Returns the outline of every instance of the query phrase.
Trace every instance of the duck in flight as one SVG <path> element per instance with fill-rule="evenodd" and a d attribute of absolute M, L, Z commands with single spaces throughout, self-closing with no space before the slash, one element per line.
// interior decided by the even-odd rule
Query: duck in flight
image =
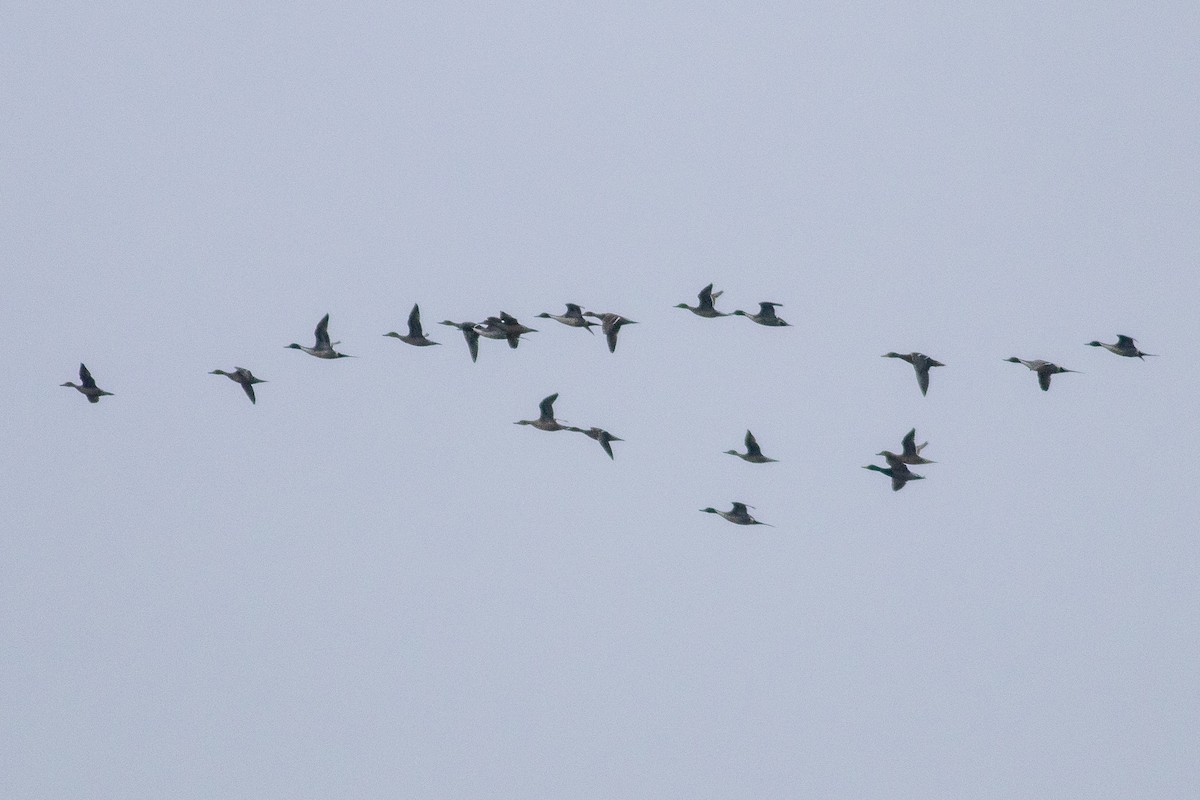
<path fill-rule="evenodd" d="M 714 302 L 722 293 L 721 291 L 713 292 L 713 285 L 711 282 L 698 293 L 698 305 L 694 307 L 690 306 L 685 303 L 680 303 L 673 307 L 686 309 L 699 316 L 707 318 L 713 318 L 725 316 L 729 316 L 730 314 L 716 311 L 714 307 Z"/>
<path fill-rule="evenodd" d="M 383 336 L 396 338 L 408 344 L 416 346 L 425 346 L 438 345 L 440 343 L 429 340 L 424 333 L 422 327 L 420 317 L 419 306 L 415 303 L 408 318 L 408 323 L 409 333 L 406 335 L 402 335 L 396 332 L 388 332 Z"/>
<path fill-rule="evenodd" d="M 1139 350 L 1133 338 L 1126 335 L 1117 335 L 1117 343 L 1111 344 L 1104 343 L 1097 341 L 1092 341 L 1086 344 L 1095 347 L 1102 347 L 1111 352 L 1117 355 L 1125 357 L 1136 357 L 1144 360 L 1145 356 L 1155 357 L 1158 354 L 1151 354 Z"/>
<path fill-rule="evenodd" d="M 758 314 L 750 314 L 742 310 L 734 310 L 733 315 L 743 316 L 760 325 L 776 327 L 788 326 L 788 323 L 776 315 L 775 308 L 783 306 L 781 303 L 765 302 L 760 302 L 760 310 Z"/>
<path fill-rule="evenodd" d="M 297 349 L 316 357 L 326 359 L 332 359 L 352 356 L 334 350 L 332 345 L 337 343 L 331 343 L 328 332 L 329 314 L 326 314 L 319 322 L 315 330 L 315 345 L 311 348 L 295 343 L 287 345 L 286 349 Z"/>
<path fill-rule="evenodd" d="M 942 362 L 937 361 L 922 353 L 916 352 L 904 354 L 893 352 L 888 352 L 881 357 L 898 358 L 911 364 L 915 371 L 919 387 L 923 396 L 927 393 L 929 382 L 929 368 L 944 366 Z"/>
<path fill-rule="evenodd" d="M 717 514 L 732 523 L 740 525 L 764 525 L 769 527 L 773 527 L 772 525 L 758 521 L 749 514 L 747 510 L 748 506 L 745 503 L 733 501 L 731 511 L 720 511 L 711 507 L 701 509 L 702 512 Z"/>
<path fill-rule="evenodd" d="M 537 331 L 522 324 L 514 317 L 502 311 L 498 317 L 489 317 L 481 324 L 476 325 L 474 329 L 479 335 L 491 339 L 506 340 L 512 350 L 517 348 L 522 334 Z"/>
<path fill-rule="evenodd" d="M 610 458 L 614 458 L 612 449 L 610 443 L 616 441 L 624 441 L 599 427 L 593 427 L 586 429 L 570 426 L 565 429 L 576 432 L 581 433 L 597 441 Z"/>
<path fill-rule="evenodd" d="M 777 462 L 777 460 L 763 455 L 760 447 L 756 439 L 751 432 L 747 429 L 745 439 L 746 453 L 740 453 L 734 450 L 724 451 L 725 453 L 737 456 L 745 461 L 752 463 L 764 463 Z"/>
<path fill-rule="evenodd" d="M 443 320 L 440 324 L 451 326 L 457 328 L 462 332 L 465 339 L 473 362 L 477 361 L 479 345 L 478 344 L 480 336 L 479 332 L 475 330 L 477 324 L 473 322 L 467 322 L 457 323 L 447 320 Z"/>
<path fill-rule="evenodd" d="M 519 425 L 529 425 L 544 431 L 551 431 L 568 430 L 569 428 L 554 418 L 553 405 L 559 395 L 555 393 L 543 399 L 539 404 L 540 416 L 535 420 L 521 420 L 513 423 Z"/>
<path fill-rule="evenodd" d="M 571 303 L 566 304 L 566 313 L 562 315 L 555 315 L 545 312 L 538 314 L 537 317 L 542 318 L 553 319 L 567 326 L 587 329 L 589 333 L 594 333 L 589 329 L 597 324 L 584 317 L 581 306 Z"/>
<path fill-rule="evenodd" d="M 1003 361 L 1023 364 L 1029 369 L 1037 373 L 1039 385 L 1043 391 L 1048 391 L 1052 374 L 1076 372 L 1059 366 L 1053 363 L 1042 360 L 1024 360 L 1017 357 L 1009 357 Z"/>
<path fill-rule="evenodd" d="M 219 369 L 212 371 L 208 374 L 222 375 L 227 377 L 241 385 L 251 402 L 256 404 L 256 399 L 253 385 L 266 382 L 253 376 L 250 370 L 240 367 L 235 367 L 234 372 L 226 372 Z"/>
<path fill-rule="evenodd" d="M 598 313 L 589 311 L 584 312 L 585 316 L 590 316 L 601 320 L 602 330 L 606 337 L 608 348 L 610 352 L 615 353 L 617 342 L 617 337 L 621 327 L 628 324 L 637 324 L 636 322 L 614 313 Z"/>
<path fill-rule="evenodd" d="M 909 465 L 937 463 L 921 456 L 920 451 L 926 447 L 928 442 L 917 445 L 915 441 L 915 427 L 902 439 L 902 452 L 898 455 L 886 450 L 877 454 L 885 457 L 890 467 Z"/>
<path fill-rule="evenodd" d="M 112 393 L 98 388 L 90 372 L 82 362 L 79 369 L 80 384 L 78 385 L 70 381 L 62 384 L 60 386 L 74 388 L 85 396 L 90 403 L 98 403 L 101 396 L 112 396 Z"/>
<path fill-rule="evenodd" d="M 924 479 L 924 476 L 911 472 L 906 465 L 898 461 L 893 462 L 893 459 L 889 459 L 889 467 L 885 468 L 874 464 L 863 467 L 865 469 L 876 471 L 881 473 L 891 478 L 892 490 L 897 491 L 903 488 L 906 483 L 912 480 Z"/>

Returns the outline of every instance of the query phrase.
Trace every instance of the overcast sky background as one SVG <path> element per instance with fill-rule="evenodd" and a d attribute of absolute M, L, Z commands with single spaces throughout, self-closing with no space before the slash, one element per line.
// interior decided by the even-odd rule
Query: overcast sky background
<path fill-rule="evenodd" d="M 641 797 L 716 798 L 1193 798 L 1200 781 L 1200 573 L 1197 396 L 1200 12 L 1194 3 L 822 4 L 645 2 L 565 4 L 6 4 L 0 15 L 3 315 L 7 330 L 0 591 L 0 795 L 10 798 Z M 934 464 L 899 494 L 863 467 L 915 426 Z M 539 329 L 516 351 L 486 339 L 474 365 L 459 333 L 435 322 L 476 320 L 504 309 Z M 672 309 L 713 280 L 726 312 L 771 299 L 794 327 L 774 329 Z M 533 316 L 571 302 L 635 319 L 610 355 L 601 338 Z M 554 391 L 560 418 L 620 435 L 613 462 L 587 437 L 514 426 Z M 325 312 L 348 360 L 321 361 L 295 351 Z M 908 365 L 880 354 L 921 350 L 946 363 L 923 398 Z M 414 301 L 439 347 L 417 349 L 380 335 L 401 328 Z M 734 526 L 697 509 L 745 500 L 771 528 Z M 1083 343 L 1130 333 L 1157 359 L 1123 359 Z M 1043 393 L 1013 355 L 1076 368 Z M 82 360 L 112 396 L 93 406 L 67 388 Z M 751 465 L 729 456 L 749 427 L 779 464 Z M 214 369 L 237 366 L 263 377 L 256 406 Z"/>

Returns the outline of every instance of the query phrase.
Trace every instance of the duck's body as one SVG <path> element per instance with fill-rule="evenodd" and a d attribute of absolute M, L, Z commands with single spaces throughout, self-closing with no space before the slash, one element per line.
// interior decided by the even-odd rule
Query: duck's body
<path fill-rule="evenodd" d="M 592 427 L 588 429 L 584 429 L 577 427 L 569 426 L 565 429 L 572 431 L 581 433 L 597 441 L 612 460 L 614 457 L 610 443 L 616 441 L 624 441 L 599 427 Z"/>
<path fill-rule="evenodd" d="M 902 453 L 898 455 L 886 450 L 877 454 L 884 456 L 890 466 L 903 465 L 929 464 L 937 462 L 927 459 L 920 455 L 920 451 L 927 446 L 928 442 L 917 445 L 915 441 L 915 427 L 902 440 Z"/>
<path fill-rule="evenodd" d="M 537 331 L 522 324 L 514 317 L 501 311 L 499 317 L 489 317 L 481 324 L 475 326 L 475 331 L 481 336 L 492 339 L 506 340 L 511 348 L 517 349 L 522 334 Z"/>
<path fill-rule="evenodd" d="M 328 332 L 329 314 L 326 314 L 319 322 L 315 330 L 315 345 L 311 348 L 295 343 L 287 345 L 287 349 L 297 349 L 316 357 L 326 359 L 352 357 L 347 354 L 341 353 L 334 350 Z"/>
<path fill-rule="evenodd" d="M 745 445 L 747 449 L 747 453 L 740 453 L 734 450 L 724 451 L 725 453 L 737 456 L 743 460 L 752 463 L 767 463 L 776 462 L 778 460 L 764 456 L 756 439 L 748 429 L 745 436 Z"/>
<path fill-rule="evenodd" d="M 614 313 L 598 313 L 597 312 L 584 312 L 585 315 L 597 318 L 601 320 L 602 330 L 606 337 L 608 348 L 611 352 L 615 352 L 618 334 L 621 327 L 628 324 L 637 324 L 636 322 Z"/>
<path fill-rule="evenodd" d="M 698 305 L 694 307 L 690 306 L 685 303 L 678 304 L 674 307 L 686 309 L 699 316 L 707 318 L 713 318 L 731 315 L 726 313 L 716 311 L 714 307 L 714 302 L 722 293 L 721 291 L 713 292 L 713 284 L 711 283 L 703 288 L 698 295 Z"/>
<path fill-rule="evenodd" d="M 702 512 L 717 514 L 728 521 L 735 524 L 742 525 L 764 525 L 770 527 L 774 527 L 766 523 L 761 522 L 753 518 L 747 511 L 748 506 L 745 503 L 733 501 L 731 511 L 720 511 L 711 507 L 701 509 Z"/>
<path fill-rule="evenodd" d="M 420 317 L 419 306 L 415 303 L 408 318 L 409 333 L 405 336 L 395 332 L 388 332 L 383 336 L 396 338 L 403 342 L 415 346 L 428 346 L 441 344 L 428 339 L 423 331 Z"/>
<path fill-rule="evenodd" d="M 1052 375 L 1062 373 L 1077 372 L 1043 360 L 1024 360 L 1017 357 L 1010 357 L 1004 361 L 1023 364 L 1032 371 L 1036 372 L 1040 388 L 1044 391 L 1048 391 Z"/>
<path fill-rule="evenodd" d="M 545 312 L 538 314 L 537 318 L 546 318 L 555 320 L 565 325 L 585 329 L 590 333 L 594 333 L 589 329 L 597 324 L 585 318 L 583 314 L 581 306 L 571 303 L 566 303 L 566 313 L 562 315 L 555 315 Z"/>
<path fill-rule="evenodd" d="M 477 361 L 478 354 L 480 333 L 475 329 L 477 324 L 473 322 L 467 322 L 457 323 L 447 320 L 443 320 L 440 324 L 451 326 L 457 328 L 462 332 L 465 339 L 473 362 Z"/>
<path fill-rule="evenodd" d="M 80 384 L 78 385 L 72 382 L 65 382 L 60 386 L 74 388 L 86 397 L 90 403 L 98 403 L 101 396 L 112 396 L 112 393 L 98 388 L 90 372 L 82 362 L 79 369 Z"/>
<path fill-rule="evenodd" d="M 776 307 L 782 307 L 782 304 L 764 301 L 759 303 L 760 309 L 759 314 L 751 314 L 741 310 L 734 310 L 733 315 L 743 316 L 760 325 L 775 327 L 782 327 L 790 324 L 777 316 L 775 310 Z"/>
<path fill-rule="evenodd" d="M 1145 356 L 1155 357 L 1158 354 L 1151 354 L 1139 350 L 1133 338 L 1125 335 L 1118 335 L 1116 343 L 1110 344 L 1094 341 L 1087 343 L 1090 346 L 1101 347 L 1117 355 L 1125 357 L 1136 357 L 1144 360 Z"/>
<path fill-rule="evenodd" d="M 924 479 L 924 476 L 919 475 L 910 471 L 906 465 L 889 457 L 889 467 L 885 468 L 875 465 L 868 465 L 863 468 L 879 472 L 891 478 L 892 490 L 898 491 L 903 488 L 906 483 L 912 480 L 917 480 Z"/>
<path fill-rule="evenodd" d="M 535 420 L 521 420 L 514 423 L 520 425 L 529 425 L 544 431 L 556 431 L 570 429 L 554 418 L 553 404 L 558 397 L 558 392 L 543 399 L 539 404 L 540 414 L 539 418 Z"/>
<path fill-rule="evenodd" d="M 222 375 L 227 377 L 241 385 L 251 402 L 256 404 L 256 398 L 253 385 L 266 382 L 253 376 L 250 370 L 240 367 L 235 367 L 234 372 L 226 372 L 219 369 L 212 371 L 208 374 Z"/>
<path fill-rule="evenodd" d="M 926 395 L 929 384 L 929 368 L 944 366 L 944 364 L 933 359 L 923 353 L 915 352 L 904 354 L 893 352 L 888 352 L 881 357 L 898 358 L 904 360 L 913 366 L 922 395 Z"/>

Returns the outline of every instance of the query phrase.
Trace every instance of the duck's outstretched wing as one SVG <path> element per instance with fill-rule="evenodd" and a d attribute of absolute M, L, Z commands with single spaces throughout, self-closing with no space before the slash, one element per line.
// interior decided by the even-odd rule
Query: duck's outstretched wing
<path fill-rule="evenodd" d="M 327 349 L 332 347 L 328 331 L 328 326 L 330 317 L 328 313 L 318 322 L 315 331 L 316 349 Z"/>

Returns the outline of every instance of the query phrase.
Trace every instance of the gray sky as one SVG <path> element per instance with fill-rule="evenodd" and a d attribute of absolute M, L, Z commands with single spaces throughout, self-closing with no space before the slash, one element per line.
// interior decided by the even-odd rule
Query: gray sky
<path fill-rule="evenodd" d="M 1193 797 L 1199 783 L 1198 603 L 1196 367 L 1199 13 L 1194 4 L 903 4 L 899 6 L 628 2 L 576 5 L 413 3 L 352 6 L 6 4 L 0 26 L 3 313 L 9 332 L 0 578 L 0 795 L 13 798 L 636 797 L 721 798 Z M 458 332 L 433 324 L 508 311 L 527 321 L 568 301 L 637 319 L 611 355 L 601 339 L 545 319 L 517 352 L 487 340 L 473 365 Z M 935 463 L 901 493 L 861 468 L 915 425 Z M 788 330 L 673 310 L 712 280 L 725 311 L 778 300 Z M 588 438 L 515 426 L 555 391 L 559 417 L 621 435 L 613 462 Z M 325 312 L 350 359 L 325 362 L 294 351 Z M 441 347 L 415 349 L 380 335 L 401 327 L 414 301 Z M 944 362 L 923 399 L 908 365 L 879 355 L 920 350 Z M 738 528 L 697 509 L 737 499 L 776 528 Z M 1047 394 L 1009 356 L 1049 359 L 1086 374 L 1058 376 Z M 82 360 L 112 396 L 94 407 L 64 388 Z M 1083 346 L 1120 332 L 1162 357 L 1141 362 Z M 265 379 L 256 407 L 212 369 L 238 365 Z M 757 466 L 726 456 L 750 427 L 778 464 Z"/>

